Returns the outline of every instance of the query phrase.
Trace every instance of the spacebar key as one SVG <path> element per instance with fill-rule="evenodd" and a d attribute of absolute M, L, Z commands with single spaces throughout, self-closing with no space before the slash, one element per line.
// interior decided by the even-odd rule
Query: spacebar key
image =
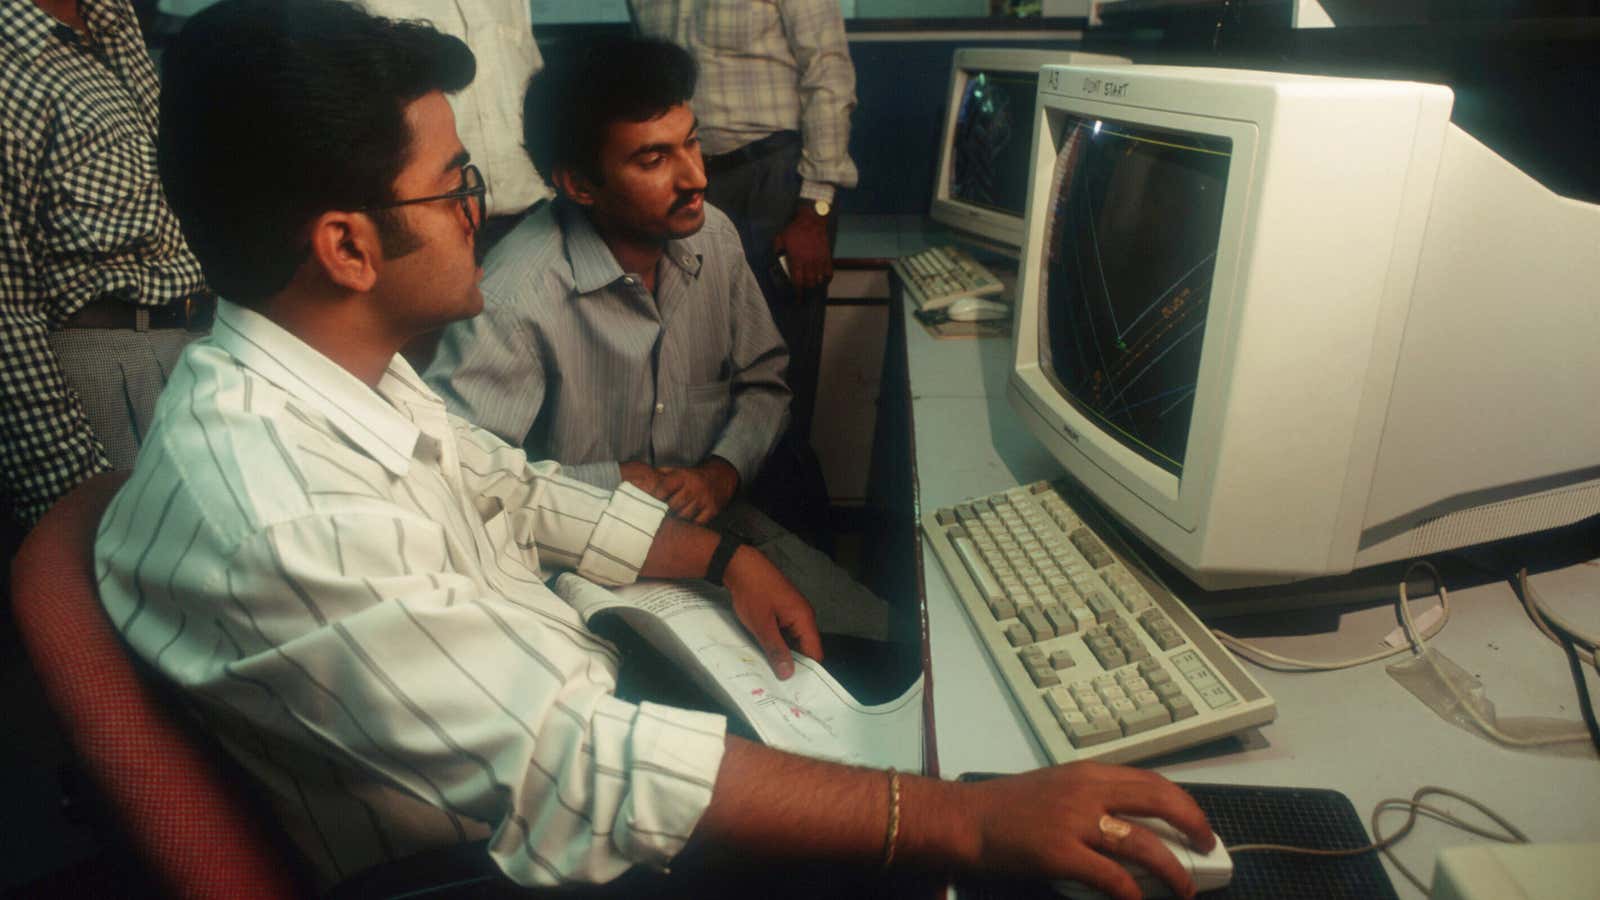
<path fill-rule="evenodd" d="M 981 560 L 971 539 L 965 536 L 965 532 L 958 529 L 953 529 L 947 533 L 951 543 L 975 583 L 986 605 L 992 610 L 1006 597 L 985 563 Z"/>

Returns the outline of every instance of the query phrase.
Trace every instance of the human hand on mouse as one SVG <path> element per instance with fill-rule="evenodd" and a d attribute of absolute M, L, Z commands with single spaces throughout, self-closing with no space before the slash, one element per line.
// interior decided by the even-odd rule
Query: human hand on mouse
<path fill-rule="evenodd" d="M 1082 761 L 972 784 L 970 801 L 980 844 L 975 867 L 984 871 L 1075 880 L 1118 900 L 1140 900 L 1142 894 L 1134 878 L 1112 857 L 1140 865 L 1169 885 L 1176 897 L 1193 898 L 1196 887 L 1188 871 L 1151 830 L 1120 817 L 1129 816 L 1161 818 L 1176 827 L 1198 851 L 1209 852 L 1216 840 L 1201 809 L 1187 793 L 1155 772 Z"/>

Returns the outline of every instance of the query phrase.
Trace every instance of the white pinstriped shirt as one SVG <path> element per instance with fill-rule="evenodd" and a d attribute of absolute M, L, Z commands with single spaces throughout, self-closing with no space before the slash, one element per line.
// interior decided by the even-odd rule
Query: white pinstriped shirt
<path fill-rule="evenodd" d="M 486 262 L 483 313 L 448 326 L 425 376 L 454 412 L 540 457 L 559 460 L 570 476 L 609 489 L 621 483 L 619 463 L 636 460 L 660 466 L 695 466 L 715 455 L 733 464 L 745 486 L 752 483 L 785 426 L 791 394 L 782 379 L 789 357 L 745 259 L 737 230 L 723 213 L 707 203 L 705 226 L 696 234 L 666 243 L 653 296 L 636 274 L 625 273 L 582 209 L 560 198 L 529 215 L 494 248 Z"/>
<path fill-rule="evenodd" d="M 859 174 L 848 154 L 850 115 L 856 104 L 855 81 L 838 0 L 629 0 L 634 21 L 644 34 L 673 41 L 689 50 L 699 64 L 700 76 L 692 106 L 698 117 L 703 150 L 709 156 L 728 152 L 782 130 L 798 131 L 802 137 L 802 157 L 797 169 L 802 181 L 800 197 L 833 202 L 836 187 L 855 187 Z"/>
<path fill-rule="evenodd" d="M 633 581 L 664 515 L 665 506 L 626 485 L 614 493 L 563 478 L 553 462 L 528 463 L 521 451 L 451 415 L 398 355 L 374 391 L 262 315 L 222 302 L 212 336 L 189 347 L 167 386 L 133 474 L 104 517 L 95 549 L 102 601 L 134 651 L 182 687 L 220 738 L 267 786 L 281 817 L 328 883 L 429 847 L 488 837 L 491 856 L 514 881 L 531 884 L 608 880 L 635 863 L 662 866 L 680 850 L 708 802 L 723 750 L 723 717 L 615 699 L 616 653 L 543 583 L 553 568 L 568 568 L 602 584 Z"/>
<path fill-rule="evenodd" d="M 539 200 L 551 197 L 551 191 L 536 171 L 524 147 L 523 102 L 527 82 L 544 64 L 533 34 L 529 0 L 353 0 L 375 16 L 426 21 L 439 32 L 461 39 L 476 57 L 476 76 L 470 85 L 446 97 L 455 115 L 457 133 L 485 178 L 487 215 L 491 217 L 521 212 Z"/>

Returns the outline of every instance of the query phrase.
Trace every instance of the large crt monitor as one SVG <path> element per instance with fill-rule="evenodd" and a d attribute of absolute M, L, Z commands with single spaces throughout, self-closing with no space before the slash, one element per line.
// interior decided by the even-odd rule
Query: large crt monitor
<path fill-rule="evenodd" d="M 1438 85 L 1189 68 L 1049 66 L 1040 77 L 1009 396 L 1028 427 L 1092 496 L 1203 589 L 1236 588 L 1320 576 L 1577 522 L 1600 509 L 1600 207 L 1556 196 L 1449 122 L 1453 93 Z"/>
<path fill-rule="evenodd" d="M 933 219 L 1013 249 L 1021 244 L 1026 204 L 1039 70 L 1046 64 L 1114 64 L 1126 61 L 1110 56 L 1069 51 L 967 48 L 955 51 L 930 215 Z"/>

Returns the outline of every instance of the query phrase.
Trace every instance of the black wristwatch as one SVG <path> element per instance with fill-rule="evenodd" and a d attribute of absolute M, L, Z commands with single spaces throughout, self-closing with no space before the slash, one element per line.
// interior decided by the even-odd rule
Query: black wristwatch
<path fill-rule="evenodd" d="M 737 537 L 731 534 L 723 534 L 717 547 L 711 557 L 703 579 L 713 584 L 721 587 L 724 583 L 724 578 L 727 567 L 735 554 L 745 543 Z"/>

